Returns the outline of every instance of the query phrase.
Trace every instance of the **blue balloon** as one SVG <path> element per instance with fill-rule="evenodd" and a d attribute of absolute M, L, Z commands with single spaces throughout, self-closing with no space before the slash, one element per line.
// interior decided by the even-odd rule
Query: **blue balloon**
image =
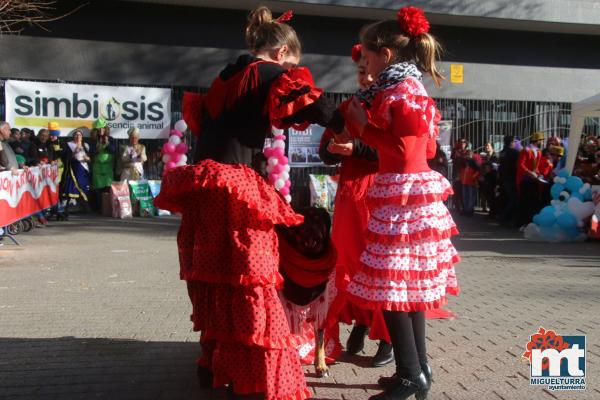
<path fill-rule="evenodd" d="M 567 230 L 572 229 L 577 227 L 577 221 L 576 217 L 572 214 L 567 212 L 563 212 L 565 213 L 560 214 L 556 219 L 557 224 L 564 230 Z"/>
<path fill-rule="evenodd" d="M 583 185 L 584 184 L 581 178 L 574 176 L 570 176 L 567 180 L 566 185 L 567 189 L 572 193 L 577 192 Z"/>
<path fill-rule="evenodd" d="M 570 176 L 569 172 L 565 169 L 561 169 L 557 175 L 557 176 L 562 177 L 568 178 Z"/>
<path fill-rule="evenodd" d="M 570 228 L 572 229 L 568 229 L 564 230 L 565 235 L 567 236 L 569 240 L 574 240 L 578 237 L 580 233 L 578 229 L 576 228 Z"/>
<path fill-rule="evenodd" d="M 565 189 L 565 185 L 556 183 L 551 187 L 551 195 L 554 200 L 558 200 L 561 192 Z"/>
<path fill-rule="evenodd" d="M 534 223 L 539 226 L 544 227 L 549 227 L 555 224 L 556 222 L 556 218 L 554 214 L 554 208 L 551 206 L 546 206 L 537 216 L 537 221 L 536 223 L 534 219 Z"/>
<path fill-rule="evenodd" d="M 571 198 L 577 198 L 582 201 L 584 200 L 584 195 L 578 191 L 576 191 L 571 193 Z"/>

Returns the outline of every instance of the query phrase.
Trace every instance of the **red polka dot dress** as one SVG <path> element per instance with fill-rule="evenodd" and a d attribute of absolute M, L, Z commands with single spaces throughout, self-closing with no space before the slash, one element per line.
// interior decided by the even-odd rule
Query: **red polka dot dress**
<path fill-rule="evenodd" d="M 302 216 L 295 214 L 283 198 L 254 171 L 243 165 L 229 165 L 206 160 L 196 165 L 175 168 L 164 176 L 160 195 L 155 199 L 158 207 L 183 214 L 177 239 L 179 252 L 181 279 L 186 280 L 193 307 L 191 318 L 195 331 L 202 331 L 203 355 L 198 364 L 213 370 L 215 388 L 231 383 L 236 394 L 265 393 L 265 400 L 302 400 L 310 396 L 295 348 L 302 342 L 292 335 L 277 291 L 283 280 L 278 271 L 278 243 L 273 224 L 296 225 L 302 222 Z"/>
<path fill-rule="evenodd" d="M 379 154 L 379 171 L 368 191 L 367 202 L 370 213 L 365 236 L 366 244 L 360 257 L 360 263 L 347 288 L 347 295 L 352 302 L 364 308 L 406 312 L 433 310 L 445 305 L 447 295 L 456 295 L 459 291 L 454 266 L 460 259 L 449 238 L 458 233 L 456 226 L 443 202 L 452 192 L 451 185 L 443 176 L 428 167 L 427 158 L 435 155 L 439 116 L 434 101 L 428 96 L 419 79 L 410 77 L 395 85 L 387 88 L 377 94 L 370 109 L 370 119 L 361 136 L 362 142 L 377 149 Z"/>

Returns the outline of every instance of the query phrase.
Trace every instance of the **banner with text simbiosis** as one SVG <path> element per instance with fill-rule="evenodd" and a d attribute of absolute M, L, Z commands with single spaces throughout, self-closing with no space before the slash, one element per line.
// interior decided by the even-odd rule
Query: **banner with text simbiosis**
<path fill-rule="evenodd" d="M 67 136 L 76 128 L 90 129 L 95 119 L 102 118 L 106 120 L 111 131 L 111 136 L 118 138 L 127 138 L 127 130 L 132 127 L 138 127 L 141 139 L 152 139 L 165 138 L 169 136 L 171 117 L 171 89 L 159 88 L 90 85 L 8 80 L 5 86 L 6 119 L 12 127 L 32 129 L 36 131 L 47 126 L 50 121 L 59 122 L 62 136 Z"/>

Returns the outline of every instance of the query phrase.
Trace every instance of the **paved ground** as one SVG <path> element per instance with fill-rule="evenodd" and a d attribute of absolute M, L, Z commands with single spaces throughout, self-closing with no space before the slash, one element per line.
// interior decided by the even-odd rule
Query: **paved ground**
<path fill-rule="evenodd" d="M 178 280 L 175 238 L 178 221 L 171 219 L 137 219 L 133 221 L 77 218 L 67 223 L 56 223 L 20 237 L 24 246 L 18 249 L 7 244 L 0 251 L 0 399 L 221 399 L 224 392 L 203 392 L 197 386 L 194 373 L 194 359 L 197 353 L 197 336 L 192 331 L 188 317 L 190 310 L 184 284 Z M 600 399 L 600 306 L 598 299 L 600 276 L 600 243 L 560 244 L 534 244 L 523 241 L 515 232 L 500 228 L 477 216 L 473 219 L 458 221 L 463 233 L 455 242 L 465 260 L 457 267 L 463 293 L 450 301 L 448 308 L 457 313 L 457 319 L 428 321 L 428 349 L 436 376 L 430 399 Z M 588 391 L 559 393 L 529 386 L 529 367 L 520 357 L 526 343 L 539 326 L 566 334 L 587 334 L 588 352 Z M 392 366 L 382 369 L 366 368 L 376 343 L 369 343 L 364 354 L 345 358 L 332 367 L 332 377 L 320 380 L 307 375 L 316 399 L 362 400 L 377 392 L 375 381 L 378 376 L 392 373 Z M 344 326 L 344 341 L 349 330 Z"/>

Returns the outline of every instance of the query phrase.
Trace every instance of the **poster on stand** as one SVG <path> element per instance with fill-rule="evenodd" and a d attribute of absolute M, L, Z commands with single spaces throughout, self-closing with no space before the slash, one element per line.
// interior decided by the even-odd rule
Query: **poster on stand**
<path fill-rule="evenodd" d="M 289 137 L 289 146 L 288 155 L 291 167 L 305 167 L 322 166 L 323 164 L 319 156 L 319 149 L 320 141 L 325 129 L 318 125 L 310 125 L 305 131 L 298 131 L 294 129 L 289 129 L 288 133 Z"/>

